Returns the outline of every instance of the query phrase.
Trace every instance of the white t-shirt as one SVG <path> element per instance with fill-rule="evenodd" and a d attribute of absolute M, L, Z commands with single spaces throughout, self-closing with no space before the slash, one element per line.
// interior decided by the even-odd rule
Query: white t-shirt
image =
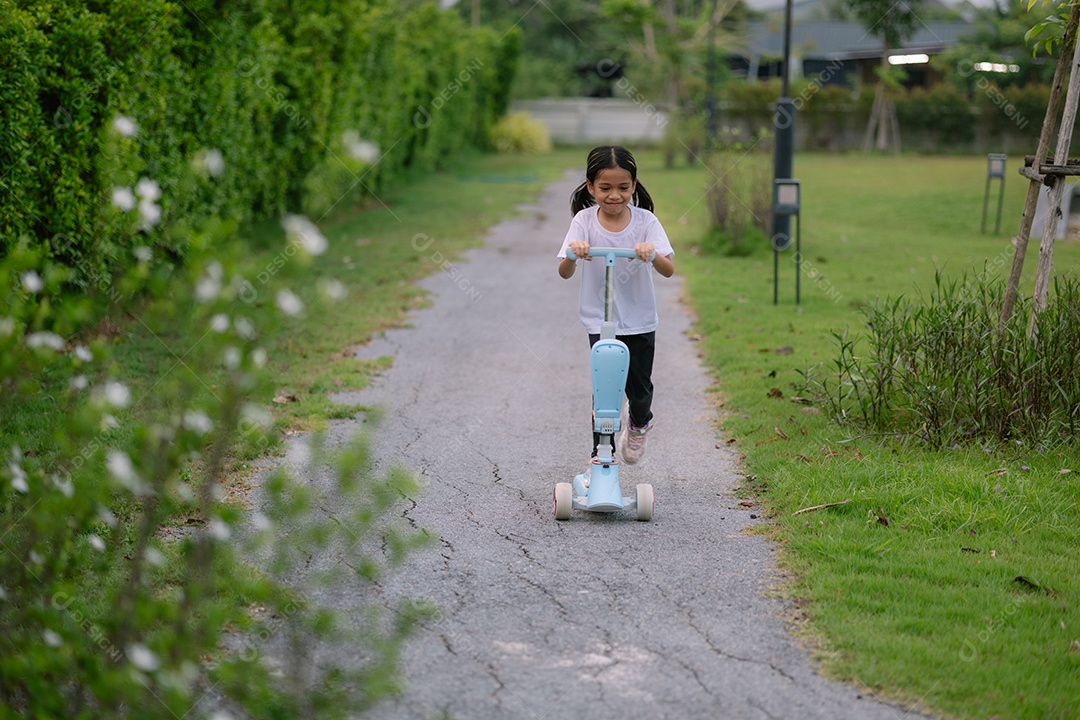
<path fill-rule="evenodd" d="M 583 209 L 574 216 L 557 257 L 561 259 L 567 257 L 569 242 L 584 241 L 594 248 L 609 247 L 631 249 L 639 242 L 651 242 L 658 256 L 672 256 L 674 252 L 662 225 L 652 212 L 630 205 L 631 218 L 626 228 L 619 232 L 611 232 L 602 227 L 598 218 L 599 209 L 596 205 Z M 655 331 L 658 322 L 651 266 L 636 259 L 617 258 L 615 268 L 615 296 L 613 314 L 617 335 L 641 334 Z M 602 258 L 595 258 L 591 261 L 578 260 L 582 276 L 580 295 L 580 319 L 589 334 L 599 334 L 604 317 L 605 264 Z"/>

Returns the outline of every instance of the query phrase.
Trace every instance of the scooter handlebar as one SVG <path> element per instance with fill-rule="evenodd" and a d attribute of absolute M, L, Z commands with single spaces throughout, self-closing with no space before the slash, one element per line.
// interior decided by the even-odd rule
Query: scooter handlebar
<path fill-rule="evenodd" d="M 623 248 L 590 248 L 588 255 L 590 257 L 602 257 L 606 259 L 609 264 L 613 264 L 614 258 L 636 258 L 637 254 L 633 249 Z M 567 248 L 567 257 L 576 261 L 581 259 L 574 253 Z M 655 250 L 650 258 L 650 262 L 655 259 L 656 255 Z"/>

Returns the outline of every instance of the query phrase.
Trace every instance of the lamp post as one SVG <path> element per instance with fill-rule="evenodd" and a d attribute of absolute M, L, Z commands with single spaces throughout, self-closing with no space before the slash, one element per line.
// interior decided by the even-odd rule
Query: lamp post
<path fill-rule="evenodd" d="M 774 181 L 790 178 L 792 174 L 795 113 L 795 106 L 790 94 L 790 56 L 792 13 L 792 0 L 786 0 L 785 11 L 783 62 L 782 73 L 782 96 L 777 100 L 774 118 L 775 137 L 774 156 Z M 773 213 L 772 226 L 774 238 L 781 235 L 790 237 L 790 216 Z"/>

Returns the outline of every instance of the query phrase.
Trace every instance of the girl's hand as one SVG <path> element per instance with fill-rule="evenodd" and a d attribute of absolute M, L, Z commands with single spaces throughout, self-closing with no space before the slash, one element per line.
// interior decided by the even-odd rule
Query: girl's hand
<path fill-rule="evenodd" d="M 575 256 L 587 260 L 593 259 L 588 255 L 590 248 L 589 243 L 584 241 L 574 241 L 568 244 L 568 250 Z"/>
<path fill-rule="evenodd" d="M 634 249 L 638 259 L 647 264 L 651 263 L 655 253 L 655 248 L 651 243 L 645 242 L 640 242 L 635 245 Z"/>

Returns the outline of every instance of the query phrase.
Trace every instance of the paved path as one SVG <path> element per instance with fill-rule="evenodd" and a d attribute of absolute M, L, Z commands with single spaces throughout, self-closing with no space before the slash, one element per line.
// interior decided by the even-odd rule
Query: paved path
<path fill-rule="evenodd" d="M 410 327 L 392 331 L 363 350 L 363 356 L 394 355 L 394 366 L 369 389 L 347 399 L 386 409 L 375 447 L 381 464 L 402 464 L 421 477 L 426 489 L 407 516 L 440 537 L 439 543 L 414 555 L 405 569 L 380 585 L 386 597 L 428 598 L 444 611 L 406 647 L 406 695 L 375 710 L 377 718 L 721 718 L 848 718 L 893 720 L 915 716 L 816 675 L 808 655 L 789 635 L 782 618 L 788 606 L 768 593 L 778 581 L 772 546 L 748 531 L 755 522 L 732 492 L 740 482 L 732 454 L 722 446 L 705 393 L 711 383 L 689 335 L 690 315 L 681 302 L 681 280 L 656 277 L 660 314 L 655 375 L 657 423 L 643 464 L 623 469 L 625 493 L 637 482 L 653 483 L 657 500 L 653 522 L 576 512 L 571 522 L 557 523 L 551 515 L 553 485 L 581 471 L 589 450 L 587 340 L 577 318 L 578 279 L 560 280 L 554 256 L 569 220 L 568 200 L 572 179 L 551 185 L 533 207 L 492 229 L 485 246 L 425 280 L 434 304 L 415 314 Z M 441 261 L 436 228 L 427 255 Z M 353 432 L 353 423 L 336 426 L 337 435 Z"/>

